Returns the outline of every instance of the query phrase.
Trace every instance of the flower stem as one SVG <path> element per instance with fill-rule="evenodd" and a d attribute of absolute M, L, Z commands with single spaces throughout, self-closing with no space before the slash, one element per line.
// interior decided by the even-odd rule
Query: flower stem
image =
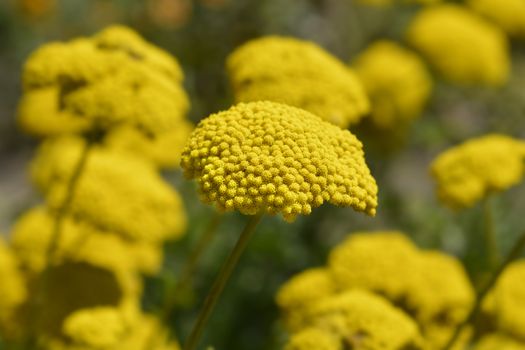
<path fill-rule="evenodd" d="M 498 266 L 500 261 L 500 257 L 499 250 L 496 237 L 496 230 L 494 218 L 493 204 L 489 196 L 483 201 L 484 229 L 484 238 L 487 252 L 488 256 L 488 262 L 491 270 Z"/>
<path fill-rule="evenodd" d="M 458 325 L 453 334 L 443 349 L 444 350 L 448 350 L 452 349 L 456 341 L 463 330 L 476 319 L 481 309 L 484 300 L 488 293 L 492 289 L 503 272 L 513 261 L 520 257 L 521 253 L 525 248 L 525 231 L 518 239 L 505 259 L 494 272 L 489 280 L 486 284 L 477 294 L 475 302 L 470 312 L 464 321 Z"/>
<path fill-rule="evenodd" d="M 230 277 L 232 272 L 237 264 L 240 257 L 245 249 L 250 238 L 255 231 L 256 226 L 260 221 L 262 217 L 262 212 L 250 218 L 231 253 L 225 262 L 205 300 L 204 304 L 199 314 L 198 319 L 192 330 L 190 335 L 184 346 L 183 350 L 194 350 L 198 344 L 207 322 L 224 288 Z"/>
<path fill-rule="evenodd" d="M 166 324 L 170 318 L 178 302 L 179 292 L 186 289 L 197 267 L 200 258 L 215 235 L 218 227 L 222 221 L 223 216 L 219 212 L 215 211 L 203 234 L 200 236 L 195 247 L 190 253 L 181 270 L 181 275 L 179 279 L 167 292 L 167 297 L 162 306 L 158 317 L 162 324 Z M 154 347 L 156 340 L 156 335 L 153 331 L 150 340 L 146 343 L 147 349 L 155 348 Z"/>

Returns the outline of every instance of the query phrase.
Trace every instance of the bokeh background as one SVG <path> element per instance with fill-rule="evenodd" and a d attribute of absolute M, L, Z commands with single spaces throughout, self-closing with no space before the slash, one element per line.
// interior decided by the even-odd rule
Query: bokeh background
<path fill-rule="evenodd" d="M 185 75 L 185 87 L 191 99 L 190 119 L 196 123 L 211 113 L 229 107 L 233 102 L 224 66 L 227 54 L 249 39 L 272 34 L 286 35 L 314 41 L 348 64 L 373 41 L 386 38 L 403 43 L 405 28 L 420 7 L 405 5 L 382 7 L 360 4 L 350 0 L 32 0 L 0 0 L 0 232 L 7 234 L 19 214 L 41 200 L 31 187 L 27 178 L 27 166 L 37 142 L 19 131 L 15 121 L 17 104 L 21 93 L 20 74 L 23 63 L 28 54 L 42 43 L 89 35 L 111 24 L 118 23 L 130 26 L 150 41 L 175 55 L 183 67 Z M 372 140 L 364 139 L 367 159 L 380 188 L 380 204 L 377 217 L 372 219 L 345 209 L 324 206 L 290 225 L 279 218 L 265 218 L 249 247 L 210 324 L 205 338 L 218 349 L 279 349 L 282 339 L 274 297 L 279 286 L 293 274 L 306 268 L 324 264 L 329 249 L 351 232 L 389 229 L 400 230 L 411 236 L 420 247 L 442 249 L 460 257 L 474 276 L 483 266 L 484 251 L 481 236 L 480 205 L 458 214 L 444 208 L 436 200 L 428 167 L 433 158 L 444 149 L 469 138 L 491 132 L 498 132 L 525 139 L 525 43 L 512 41 L 512 71 L 510 81 L 502 88 L 462 87 L 445 83 L 437 75 L 431 100 L 422 116 L 412 125 L 403 144 L 388 152 L 378 149 Z M 183 195 L 190 221 L 189 230 L 184 239 L 166 246 L 166 263 L 161 275 L 148 279 L 143 307 L 154 311 L 160 303 L 165 289 L 175 279 L 188 251 L 211 218 L 212 209 L 198 202 L 195 185 L 183 179 L 178 170 L 164 174 Z M 238 234 L 245 220 L 240 214 L 227 214 L 193 280 L 194 289 L 187 293 L 171 323 L 181 338 L 187 334 L 196 314 L 197 307 Z M 501 249 L 505 251 L 524 227 L 522 215 L 525 210 L 525 185 L 521 185 L 493 199 Z"/>

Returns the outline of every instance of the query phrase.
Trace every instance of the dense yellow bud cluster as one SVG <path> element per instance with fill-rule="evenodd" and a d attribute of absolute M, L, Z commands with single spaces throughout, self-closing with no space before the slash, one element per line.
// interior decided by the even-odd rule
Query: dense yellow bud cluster
<path fill-rule="evenodd" d="M 17 330 L 14 318 L 18 308 L 26 301 L 27 295 L 25 280 L 16 257 L 4 241 L 0 234 L 0 322 L 0 335 L 8 338 L 13 337 Z"/>
<path fill-rule="evenodd" d="M 174 128 L 188 110 L 188 99 L 181 85 L 182 73 L 176 60 L 165 52 L 147 43 L 132 30 L 119 26 L 111 27 L 92 37 L 76 39 L 66 43 L 57 42 L 44 45 L 30 56 L 25 65 L 23 74 L 24 94 L 20 108 L 19 121 L 27 131 L 45 135 L 59 131 L 67 131 L 69 126 L 74 131 L 93 129 L 107 130 L 119 124 L 131 125 L 148 134 L 158 134 Z M 67 124 L 58 126 L 61 122 L 63 115 Z M 45 125 L 45 121 L 51 121 L 50 125 Z"/>
<path fill-rule="evenodd" d="M 265 100 L 278 102 L 301 108 L 313 113 L 330 122 L 345 128 L 351 124 L 355 124 L 369 109 L 369 102 L 360 83 L 353 73 L 340 61 L 313 43 L 292 38 L 271 36 L 250 41 L 233 52 L 227 60 L 227 67 L 236 102 L 245 102 Z"/>
<path fill-rule="evenodd" d="M 410 43 L 421 52 L 432 66 L 448 80 L 463 84 L 481 84 L 493 86 L 499 86 L 508 80 L 510 61 L 508 51 L 508 44 L 505 34 L 499 29 L 461 6 L 450 4 L 444 4 L 424 9 L 416 15 L 408 30 L 407 36 Z"/>
<path fill-rule="evenodd" d="M 79 179 L 69 211 L 73 215 L 101 229 L 123 235 L 131 239 L 155 242 L 178 237 L 184 232 L 186 224 L 185 212 L 180 198 L 176 191 L 164 181 L 151 164 L 135 157 L 96 146 L 91 149 L 85 168 Z M 44 194 L 48 205 L 52 208 L 57 208 L 64 200 L 69 179 L 80 158 L 84 141 L 75 137 L 62 137 L 44 142 L 32 164 L 32 176 L 34 181 Z"/>
<path fill-rule="evenodd" d="M 265 102 L 242 103 L 204 119 L 193 132 L 183 153 L 181 165 L 187 178 L 197 178 L 203 201 L 215 204 L 221 210 L 237 210 L 246 215 L 253 215 L 257 213 L 282 214 L 286 220 L 293 221 L 298 214 L 309 215 L 314 208 L 326 202 L 339 206 L 348 206 L 371 215 L 375 214 L 377 203 L 377 186 L 365 162 L 361 143 L 353 134 L 329 123 L 310 113 L 297 108 L 277 103 Z"/>
<path fill-rule="evenodd" d="M 468 5 L 475 11 L 497 25 L 510 35 L 521 38 L 525 38 L 525 2 L 522 0 L 468 0 Z"/>
<path fill-rule="evenodd" d="M 461 264 L 454 258 L 435 251 L 420 250 L 414 245 L 399 231 L 370 233 L 355 233 L 331 252 L 327 268 L 318 268 L 306 271 L 294 277 L 282 287 L 277 295 L 277 301 L 283 313 L 283 318 L 288 329 L 295 333 L 308 320 L 310 307 L 321 300 L 333 298 L 350 290 L 368 290 L 384 297 L 411 315 L 417 322 L 424 337 L 426 346 L 430 349 L 440 349 L 446 342 L 454 330 L 455 326 L 461 322 L 469 311 L 474 299 L 474 291 Z M 468 342 L 470 333 L 466 332 L 461 338 L 463 344 Z"/>
<path fill-rule="evenodd" d="M 480 137 L 471 139 L 440 154 L 433 162 L 431 166 L 431 172 L 436 181 L 437 194 L 441 201 L 448 206 L 457 209 L 469 207 L 493 192 L 502 191 L 520 182 L 524 174 L 525 168 L 525 142 L 501 134 L 490 134 Z"/>
<path fill-rule="evenodd" d="M 380 128 L 391 128 L 401 126 L 420 116 L 432 90 L 432 80 L 424 64 L 417 55 L 393 42 L 389 41 L 378 41 L 361 53 L 354 63 L 353 66 L 358 76 L 363 83 L 366 91 L 371 100 L 371 120 L 374 125 Z"/>

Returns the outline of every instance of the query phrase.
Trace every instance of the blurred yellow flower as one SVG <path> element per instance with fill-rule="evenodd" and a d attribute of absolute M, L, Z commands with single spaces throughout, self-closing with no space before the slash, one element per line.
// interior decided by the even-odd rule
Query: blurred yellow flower
<path fill-rule="evenodd" d="M 490 134 L 471 139 L 440 154 L 431 164 L 431 173 L 436 182 L 438 198 L 446 205 L 455 209 L 459 209 L 472 206 L 492 192 L 503 191 L 520 182 L 524 174 L 525 168 L 525 142 L 501 134 Z"/>
<path fill-rule="evenodd" d="M 328 331 L 316 328 L 307 328 L 291 336 L 284 348 L 284 350 L 344 350 L 341 340 L 339 338 Z"/>
<path fill-rule="evenodd" d="M 521 0 L 469 0 L 468 5 L 475 11 L 497 25 L 510 35 L 521 38 L 525 38 L 525 1 Z"/>
<path fill-rule="evenodd" d="M 146 42 L 132 30 L 121 26 L 113 26 L 90 38 L 81 38 L 65 43 L 56 42 L 47 44 L 36 50 L 28 59 L 24 67 L 23 76 L 24 93 L 19 110 L 19 121 L 25 130 L 40 135 L 67 131 L 74 132 L 85 131 L 89 129 L 106 130 L 121 124 L 130 125 L 149 135 L 162 133 L 172 129 L 182 120 L 188 109 L 188 99 L 181 85 L 182 73 L 177 61 L 167 53 Z M 58 126 L 63 118 L 71 130 L 65 125 Z M 50 121 L 51 126 L 41 125 Z"/>
<path fill-rule="evenodd" d="M 503 84 L 508 80 L 510 66 L 509 51 L 506 36 L 500 29 L 459 5 L 445 4 L 426 8 L 420 11 L 415 17 L 409 27 L 407 34 L 408 41 L 418 50 L 422 53 L 431 65 L 442 74 L 445 79 L 462 84 L 482 84 L 492 86 L 498 86 Z"/>
<path fill-rule="evenodd" d="M 197 178 L 204 202 L 215 203 L 220 210 L 237 210 L 246 215 L 252 215 L 262 212 L 272 214 L 281 213 L 286 220 L 293 221 L 298 214 L 309 215 L 312 209 L 321 205 L 324 201 L 340 206 L 348 206 L 371 215 L 375 214 L 377 203 L 377 186 L 365 162 L 361 142 L 350 132 L 326 122 L 310 113 L 294 107 L 272 102 L 242 103 L 227 110 L 213 115 L 201 121 L 191 136 L 182 156 L 181 165 L 187 178 Z"/>
<path fill-rule="evenodd" d="M 312 268 L 304 271 L 294 276 L 281 287 L 278 292 L 276 297 L 276 301 L 283 314 L 283 319 L 288 330 L 293 331 L 301 327 L 304 322 L 305 313 L 308 305 L 322 298 L 335 294 L 337 287 L 329 271 L 325 268 Z M 311 336 L 304 336 L 309 340 Z"/>
<path fill-rule="evenodd" d="M 184 233 L 186 226 L 186 215 L 181 199 L 175 190 L 162 179 L 153 165 L 137 157 L 113 151 L 98 146 L 92 149 L 84 171 L 80 176 L 69 211 L 73 215 L 101 229 L 119 234 L 132 239 L 153 242 L 161 242 L 167 239 L 176 239 Z M 80 138 L 72 137 L 64 137 L 50 140 L 42 144 L 31 166 L 33 180 L 43 193 L 49 206 L 55 209 L 62 203 L 66 194 L 68 181 L 80 156 L 84 141 Z"/>
<path fill-rule="evenodd" d="M 365 89 L 371 100 L 371 120 L 374 125 L 380 128 L 393 128 L 401 126 L 420 116 L 432 90 L 432 80 L 424 64 L 416 54 L 400 46 L 394 42 L 382 40 L 374 43 L 362 53 L 358 57 L 353 65 L 356 73 L 363 83 Z"/>
<path fill-rule="evenodd" d="M 494 313 L 496 325 L 499 330 L 520 340 L 525 343 L 525 259 L 521 259 L 511 264 L 503 273 L 500 277 L 493 291 L 494 303 Z"/>
<path fill-rule="evenodd" d="M 492 334 L 486 335 L 481 338 L 472 349 L 475 350 L 525 350 L 525 342 L 521 342 L 503 333 L 494 333 Z"/>
<path fill-rule="evenodd" d="M 160 245 L 126 239 L 112 233 L 103 231 L 92 226 L 88 223 L 69 217 L 65 217 L 63 224 L 63 230 L 57 245 L 56 255 L 62 258 L 79 259 L 93 263 L 97 263 L 107 267 L 118 266 L 123 269 L 149 274 L 157 273 L 161 266 L 163 253 Z M 37 207 L 23 214 L 15 224 L 11 236 L 12 246 L 17 255 L 24 270 L 33 275 L 41 272 L 45 265 L 46 253 L 52 233 L 54 219 L 51 213 L 45 207 Z M 112 253 L 105 257 L 108 250 Z"/>
<path fill-rule="evenodd" d="M 322 299 L 308 307 L 305 328 L 313 327 L 334 333 L 348 348 L 369 349 L 401 349 L 405 348 L 416 349 L 423 349 L 423 342 L 416 323 L 401 310 L 390 304 L 386 299 L 363 290 L 356 289 Z"/>
<path fill-rule="evenodd" d="M 0 337 L 11 338 L 15 336 L 18 331 L 17 323 L 14 319 L 19 308 L 27 300 L 28 294 L 25 279 L 19 267 L 17 258 L 13 252 L 8 246 L 0 234 L 0 296 Z"/>
<path fill-rule="evenodd" d="M 369 109 L 369 103 L 361 84 L 354 74 L 337 59 L 313 43 L 292 38 L 273 36 L 250 41 L 234 51 L 227 59 L 227 67 L 236 102 L 245 102 L 265 100 L 279 102 L 307 110 L 330 122 L 345 128 L 349 125 L 357 123 L 360 119 Z"/>
<path fill-rule="evenodd" d="M 398 4 L 419 4 L 428 5 L 436 3 L 441 2 L 441 0 L 357 0 L 358 3 L 366 5 L 379 6 L 388 6 Z"/>

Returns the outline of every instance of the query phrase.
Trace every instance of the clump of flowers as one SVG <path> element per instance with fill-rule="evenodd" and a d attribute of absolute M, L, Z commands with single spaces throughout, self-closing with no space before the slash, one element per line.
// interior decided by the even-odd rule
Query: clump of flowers
<path fill-rule="evenodd" d="M 525 38 L 525 3 L 521 0 L 469 0 L 468 4 L 472 9 L 498 26 L 511 36 L 519 38 Z"/>
<path fill-rule="evenodd" d="M 444 4 L 425 8 L 417 14 L 410 25 L 407 34 L 408 40 L 417 50 L 421 52 L 431 65 L 448 80 L 462 84 L 481 84 L 491 86 L 500 86 L 508 80 L 510 61 L 506 36 L 500 29 L 475 14 L 460 6 L 451 4 Z"/>
<path fill-rule="evenodd" d="M 461 208 L 470 207 L 491 193 L 505 190 L 520 182 L 525 172 L 525 142 L 500 134 L 490 134 L 469 140 L 442 153 L 434 160 L 431 166 L 431 172 L 436 181 L 438 196 L 443 203 L 452 208 Z"/>
<path fill-rule="evenodd" d="M 320 300 L 333 298 L 352 290 L 366 290 L 384 297 L 397 306 L 401 308 L 417 322 L 425 341 L 426 346 L 432 349 L 440 349 L 451 335 L 457 325 L 465 318 L 474 300 L 474 291 L 461 264 L 454 258 L 438 252 L 418 250 L 402 233 L 393 231 L 381 233 L 355 233 L 331 252 L 328 267 L 308 270 L 294 277 L 282 287 L 277 296 L 277 302 L 282 311 L 286 326 L 293 334 L 301 329 L 310 316 L 310 307 Z M 467 335 L 462 340 L 468 341 Z"/>
<path fill-rule="evenodd" d="M 504 334 L 495 333 L 484 336 L 480 339 L 473 349 L 476 350 L 492 350 L 496 349 L 513 350 L 525 350 L 525 343 L 519 342 Z"/>
<path fill-rule="evenodd" d="M 227 63 L 228 72 L 236 102 L 245 102 L 265 100 L 283 103 L 304 109 L 332 123 L 344 128 L 351 124 L 356 124 L 369 109 L 369 103 L 361 84 L 354 74 L 340 61 L 313 43 L 292 38 L 271 36 L 250 41 L 234 51 L 228 58 Z"/>
<path fill-rule="evenodd" d="M 221 210 L 237 210 L 246 215 L 253 215 L 258 213 L 281 214 L 286 220 L 293 221 L 298 214 L 309 215 L 312 209 L 326 202 L 341 206 L 348 206 L 371 215 L 375 214 L 377 203 L 377 186 L 365 162 L 361 142 L 348 131 L 338 128 L 303 110 L 274 102 L 252 102 L 235 106 L 226 111 L 212 115 L 201 122 L 192 135 L 183 153 L 181 165 L 187 178 L 197 178 L 203 201 L 215 204 Z"/>
<path fill-rule="evenodd" d="M 403 126 L 420 116 L 432 90 L 432 80 L 424 64 L 416 54 L 391 41 L 382 40 L 374 43 L 358 56 L 352 65 L 363 84 L 367 93 L 371 100 L 371 108 L 370 119 L 374 126 L 383 129 L 389 129 Z"/>
<path fill-rule="evenodd" d="M 330 334 L 339 341 L 343 348 L 374 349 L 400 349 L 404 348 L 423 349 L 422 339 L 416 324 L 412 319 L 403 312 L 393 306 L 386 300 L 367 291 L 355 289 L 315 301 L 306 306 L 305 323 L 296 334 L 292 335 L 291 343 L 296 342 L 298 338 L 304 337 L 302 329 L 306 329 L 307 334 L 311 333 L 312 328 L 321 330 Z"/>

